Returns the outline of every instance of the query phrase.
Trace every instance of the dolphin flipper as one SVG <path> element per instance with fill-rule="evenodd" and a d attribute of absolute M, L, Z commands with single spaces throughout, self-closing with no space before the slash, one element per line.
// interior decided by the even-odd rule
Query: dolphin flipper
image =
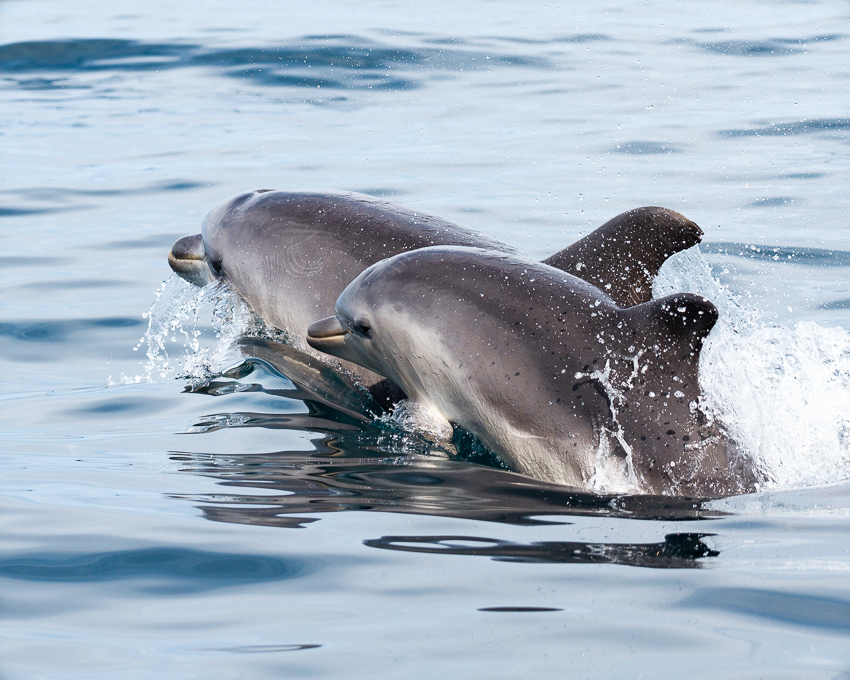
<path fill-rule="evenodd" d="M 544 263 L 574 275 L 603 290 L 620 306 L 628 307 L 650 301 L 652 297 L 652 281 L 667 258 L 700 242 L 703 232 L 696 224 L 675 211 L 659 207 L 641 207 L 618 215 L 579 241 L 544 260 Z"/>
<path fill-rule="evenodd" d="M 368 390 L 356 384 L 352 378 L 328 364 L 290 345 L 279 343 L 256 337 L 244 337 L 239 340 L 239 347 L 243 353 L 265 361 L 290 380 L 311 399 L 365 422 L 371 421 L 384 410 Z"/>

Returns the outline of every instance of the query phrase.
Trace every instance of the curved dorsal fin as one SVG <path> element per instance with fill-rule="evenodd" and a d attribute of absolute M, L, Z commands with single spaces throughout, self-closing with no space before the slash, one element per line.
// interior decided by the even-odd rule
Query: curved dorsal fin
<path fill-rule="evenodd" d="M 719 317 L 718 310 L 714 304 L 701 296 L 689 293 L 677 293 L 651 302 L 646 304 L 650 309 L 650 315 L 669 336 L 684 339 L 694 351 L 699 352 L 706 338 L 716 323 Z"/>
<path fill-rule="evenodd" d="M 604 290 L 617 304 L 626 307 L 650 301 L 652 297 L 652 282 L 664 261 L 672 255 L 699 243 L 704 232 L 694 223 L 675 211 L 659 207 L 641 207 L 618 215 L 579 241 L 546 259 L 544 263 L 572 274 Z"/>
<path fill-rule="evenodd" d="M 629 444 L 635 469 L 642 475 L 646 487 L 654 493 L 673 493 L 680 495 L 717 496 L 751 490 L 753 479 L 744 472 L 734 444 L 724 433 L 721 426 L 707 418 L 698 406 L 701 395 L 699 367 L 701 349 L 718 318 L 718 310 L 709 300 L 690 293 L 679 293 L 623 310 L 636 331 L 634 344 L 646 350 L 639 355 L 640 370 L 632 372 L 625 366 L 623 385 L 624 400 L 618 407 L 617 419 L 623 439 Z"/>

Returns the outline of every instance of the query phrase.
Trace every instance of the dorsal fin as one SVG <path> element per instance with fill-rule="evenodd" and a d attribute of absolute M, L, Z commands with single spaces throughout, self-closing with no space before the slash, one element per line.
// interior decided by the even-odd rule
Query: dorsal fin
<path fill-rule="evenodd" d="M 624 401 L 618 405 L 617 419 L 623 439 L 630 446 L 634 467 L 644 478 L 645 487 L 654 493 L 672 491 L 677 494 L 717 495 L 720 490 L 742 488 L 732 465 L 733 449 L 716 426 L 708 422 L 697 406 L 701 395 L 699 376 L 700 350 L 718 318 L 717 308 L 709 301 L 691 293 L 679 293 L 623 310 L 635 332 L 634 345 L 641 348 L 636 359 L 638 370 L 626 365 L 622 367 Z"/>
<path fill-rule="evenodd" d="M 652 282 L 664 261 L 672 255 L 699 243 L 704 232 L 694 223 L 675 211 L 659 207 L 642 207 L 618 215 L 579 241 L 546 259 L 544 263 L 572 274 L 604 290 L 617 304 L 626 307 L 648 302 L 652 299 Z"/>
<path fill-rule="evenodd" d="M 714 304 L 701 296 L 689 293 L 678 293 L 647 303 L 650 308 L 650 318 L 654 319 L 669 336 L 684 339 L 694 351 L 698 352 L 702 347 L 704 341 L 716 323 L 719 317 L 718 310 Z"/>

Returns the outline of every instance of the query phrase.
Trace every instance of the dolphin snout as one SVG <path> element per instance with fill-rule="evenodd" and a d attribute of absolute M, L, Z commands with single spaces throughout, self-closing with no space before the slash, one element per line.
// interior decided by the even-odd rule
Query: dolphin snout
<path fill-rule="evenodd" d="M 187 281 L 195 285 L 202 287 L 208 284 L 213 278 L 206 261 L 206 255 L 201 234 L 195 234 L 178 239 L 174 244 L 168 256 L 168 262 L 174 272 Z"/>
<path fill-rule="evenodd" d="M 307 342 L 313 348 L 330 354 L 339 356 L 338 352 L 344 345 L 345 337 L 348 333 L 340 323 L 336 316 L 331 316 L 315 322 L 310 325 L 307 330 Z"/>

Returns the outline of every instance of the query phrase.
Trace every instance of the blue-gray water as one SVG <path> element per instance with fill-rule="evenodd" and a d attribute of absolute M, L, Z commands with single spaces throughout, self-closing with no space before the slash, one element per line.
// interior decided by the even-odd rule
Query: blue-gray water
<path fill-rule="evenodd" d="M 3 0 L 0 4 L 0 475 L 0 678 L 284 677 L 608 677 L 849 678 L 850 674 L 850 234 L 850 8 L 845 2 L 627 3 L 566 4 L 488 2 L 128 3 Z M 577 494 L 482 465 L 423 456 L 413 437 L 303 402 L 290 382 L 263 364 L 218 357 L 229 371 L 204 382 L 182 377 L 186 319 L 166 336 L 172 371 L 161 377 L 164 359 L 146 368 L 145 317 L 168 270 L 165 257 L 174 238 L 197 231 L 203 213 L 232 193 L 260 188 L 356 190 L 383 196 L 473 227 L 542 258 L 626 208 L 660 204 L 683 212 L 706 229 L 706 245 L 668 271 L 660 285 L 693 287 L 714 296 L 726 316 L 703 367 L 711 405 L 772 472 L 774 482 L 758 494 L 706 504 Z M 212 353 L 219 346 L 206 309 L 197 343 Z M 164 295 L 186 295 L 173 280 Z"/>

